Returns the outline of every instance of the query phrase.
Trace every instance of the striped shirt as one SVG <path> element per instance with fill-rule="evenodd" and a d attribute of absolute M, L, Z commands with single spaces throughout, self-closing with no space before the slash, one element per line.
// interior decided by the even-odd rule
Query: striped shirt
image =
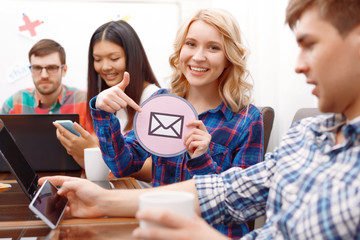
<path fill-rule="evenodd" d="M 241 223 L 265 214 L 267 218 L 264 226 L 246 235 L 241 239 L 360 239 L 360 116 L 346 124 L 345 117 L 340 114 L 330 114 L 305 119 L 296 123 L 284 136 L 279 147 L 272 153 L 267 154 L 264 162 L 243 170 L 233 168 L 219 175 L 199 176 L 195 177 L 202 215 L 205 220 L 212 224 L 227 224 L 233 222 Z M 336 132 L 341 129 L 346 141 L 335 144 Z"/>
<path fill-rule="evenodd" d="M 258 109 L 252 105 L 247 108 L 242 109 L 239 113 L 235 113 L 230 110 L 222 103 L 216 109 L 212 109 L 200 114 L 199 119 L 203 121 L 208 131 L 212 137 L 208 151 L 204 154 L 193 159 L 190 158 L 187 152 L 178 156 L 172 157 L 161 157 L 152 155 L 153 164 L 152 171 L 152 180 L 153 186 L 157 186 L 169 184 L 186 180 L 191 178 L 195 175 L 212 174 L 217 174 L 234 166 L 245 168 L 262 161 L 263 149 L 263 125 L 262 116 Z M 146 150 L 144 150 L 136 139 L 134 131 L 129 131 L 124 138 L 120 131 L 120 125 L 115 115 L 95 108 L 96 97 L 90 101 L 90 108 L 94 124 L 94 128 L 99 140 L 104 159 L 114 175 L 120 177 L 129 175 L 140 170 L 144 162 L 150 155 Z M 249 230 L 245 223 L 240 226 L 217 226 L 217 229 L 226 234 L 241 236 Z M 167 89 L 160 89 L 156 94 L 168 93 Z"/>
<path fill-rule="evenodd" d="M 86 114 L 87 102 L 87 95 L 85 91 L 81 91 L 75 88 L 69 87 L 63 85 L 63 89 L 61 93 L 58 97 L 56 102 L 49 108 L 39 108 L 40 98 L 34 88 L 29 88 L 19 91 L 13 95 L 5 101 L 1 110 L 1 114 L 50 114 L 54 113 L 65 114 L 75 113 L 79 114 L 79 121 L 82 126 L 88 131 L 93 132 L 92 121 L 88 118 Z"/>

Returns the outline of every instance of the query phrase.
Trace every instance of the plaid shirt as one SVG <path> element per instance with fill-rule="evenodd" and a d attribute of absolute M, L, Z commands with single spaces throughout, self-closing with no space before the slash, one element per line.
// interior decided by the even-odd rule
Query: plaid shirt
<path fill-rule="evenodd" d="M 242 109 L 238 114 L 231 111 L 222 103 L 218 108 L 207 111 L 199 115 L 199 119 L 203 121 L 208 131 L 212 136 L 211 142 L 208 151 L 204 154 L 192 160 L 186 152 L 176 157 L 161 157 L 152 155 L 153 165 L 152 182 L 154 186 L 164 185 L 189 179 L 196 175 L 219 173 L 234 166 L 245 168 L 261 161 L 263 153 L 263 125 L 262 116 L 258 109 L 252 105 L 248 108 Z M 144 162 L 150 155 L 147 151 L 143 149 L 137 140 L 133 131 L 128 132 L 124 138 L 120 131 L 120 125 L 115 115 L 94 108 L 96 100 L 96 97 L 90 101 L 90 107 L 95 131 L 99 139 L 104 159 L 114 175 L 120 177 L 129 175 L 140 170 Z M 229 234 L 229 230 L 234 236 L 241 236 L 249 231 L 246 224 L 241 224 L 241 226 L 217 226 L 217 229 L 225 234 Z M 161 89 L 156 94 L 168 93 L 167 89 Z"/>
<path fill-rule="evenodd" d="M 61 93 L 58 97 L 56 102 L 49 108 L 44 109 L 39 107 L 40 98 L 37 94 L 34 88 L 30 88 L 22 90 L 16 93 L 6 100 L 1 110 L 1 114 L 50 114 L 55 113 L 66 114 L 75 113 L 79 114 L 79 121 L 82 126 L 88 131 L 93 132 L 93 129 L 91 120 L 87 118 L 86 112 L 87 104 L 87 95 L 85 91 L 81 91 L 75 88 L 69 87 L 63 85 L 63 89 Z"/>
<path fill-rule="evenodd" d="M 295 124 L 285 135 L 279 147 L 271 154 L 266 154 L 266 161 L 244 170 L 234 168 L 219 175 L 205 176 L 196 176 L 196 185 L 199 197 L 202 215 L 208 222 L 213 224 L 248 221 L 266 213 L 267 219 L 264 226 L 246 235 L 243 239 L 360 239 L 360 116 L 346 124 L 344 116 L 332 114 L 305 119 Z M 340 128 L 345 138 L 344 143 L 335 144 L 336 133 Z"/>

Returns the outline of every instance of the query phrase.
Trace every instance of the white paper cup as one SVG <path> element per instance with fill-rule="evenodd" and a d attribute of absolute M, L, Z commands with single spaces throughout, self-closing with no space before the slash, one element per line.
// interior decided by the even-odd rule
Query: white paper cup
<path fill-rule="evenodd" d="M 139 210 L 148 209 L 161 209 L 168 210 L 187 217 L 192 218 L 194 217 L 194 195 L 190 193 L 186 192 L 174 191 L 159 191 L 155 192 L 150 192 L 140 195 L 139 200 Z M 155 224 L 144 221 L 140 221 L 140 227 L 145 228 L 150 226 L 154 226 Z"/>
<path fill-rule="evenodd" d="M 108 180 L 109 175 L 109 171 L 110 171 L 104 160 L 103 160 L 100 148 L 88 148 L 84 149 L 84 155 L 85 173 L 88 180 L 93 181 L 103 181 Z"/>

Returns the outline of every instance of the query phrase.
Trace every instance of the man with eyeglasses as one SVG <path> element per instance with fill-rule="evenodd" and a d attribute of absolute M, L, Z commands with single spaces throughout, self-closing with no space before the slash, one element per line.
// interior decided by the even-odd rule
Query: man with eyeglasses
<path fill-rule="evenodd" d="M 30 68 L 35 88 L 31 88 L 20 90 L 5 101 L 1 110 L 1 114 L 28 114 L 75 113 L 79 114 L 80 120 L 80 124 L 89 132 L 92 128 L 91 120 L 86 118 L 87 98 L 86 91 L 81 91 L 75 88 L 69 87 L 62 84 L 62 79 L 66 74 L 67 70 L 65 49 L 60 44 L 50 39 L 44 39 L 37 42 L 30 50 L 28 55 L 30 64 Z"/>

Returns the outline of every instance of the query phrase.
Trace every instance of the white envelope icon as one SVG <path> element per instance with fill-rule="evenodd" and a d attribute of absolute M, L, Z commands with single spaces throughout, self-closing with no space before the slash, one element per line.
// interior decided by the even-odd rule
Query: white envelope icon
<path fill-rule="evenodd" d="M 183 115 L 175 115 L 171 114 L 154 112 L 150 112 L 150 116 L 149 129 L 148 134 L 154 136 L 166 137 L 173 138 L 177 138 L 181 139 L 183 137 L 182 136 L 184 117 Z"/>

